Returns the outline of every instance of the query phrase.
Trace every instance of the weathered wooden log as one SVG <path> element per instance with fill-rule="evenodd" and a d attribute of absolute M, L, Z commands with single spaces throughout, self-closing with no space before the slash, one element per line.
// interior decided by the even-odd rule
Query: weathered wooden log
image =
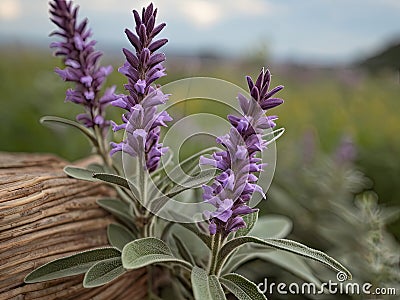
<path fill-rule="evenodd" d="M 101 287 L 90 289 L 83 288 L 82 283 L 83 276 L 78 276 L 41 283 L 33 284 L 23 284 L 24 277 L 35 268 L 51 260 L 85 250 L 108 245 L 106 234 L 106 227 L 113 219 L 111 215 L 96 205 L 95 200 L 113 194 L 113 190 L 102 184 L 78 180 L 67 177 L 61 169 L 68 163 L 52 155 L 20 154 L 0 153 L 0 299 L 107 299 L 145 299 L 147 293 L 145 269 L 129 272 L 115 281 Z"/>

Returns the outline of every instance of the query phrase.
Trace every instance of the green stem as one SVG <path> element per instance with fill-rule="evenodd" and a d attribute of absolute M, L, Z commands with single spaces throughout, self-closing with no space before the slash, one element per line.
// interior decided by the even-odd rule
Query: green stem
<path fill-rule="evenodd" d="M 147 179 L 145 167 L 145 159 L 144 154 L 143 154 L 138 157 L 137 171 L 138 177 L 139 175 L 140 195 L 140 200 L 142 204 L 143 207 L 145 207 L 147 200 Z"/>
<path fill-rule="evenodd" d="M 102 135 L 101 130 L 99 126 L 95 125 L 93 129 L 94 129 L 94 133 L 97 141 L 97 145 L 96 149 L 98 154 L 102 157 L 103 161 L 106 166 L 111 167 L 112 163 L 111 164 L 111 159 L 106 150 L 105 142 Z"/>
<path fill-rule="evenodd" d="M 209 272 L 209 275 L 216 275 L 217 271 L 217 265 L 218 257 L 221 246 L 222 241 L 222 237 L 220 233 L 216 233 L 213 237 L 212 239 L 211 252 L 211 260 Z"/>

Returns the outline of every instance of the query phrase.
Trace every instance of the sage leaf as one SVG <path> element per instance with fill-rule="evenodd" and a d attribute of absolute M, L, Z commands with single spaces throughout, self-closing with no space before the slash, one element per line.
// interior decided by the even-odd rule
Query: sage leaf
<path fill-rule="evenodd" d="M 269 238 L 284 238 L 291 232 L 292 228 L 292 221 L 287 217 L 280 215 L 264 215 L 259 218 L 249 234 L 256 237 L 264 239 Z"/>
<path fill-rule="evenodd" d="M 25 283 L 35 283 L 54 279 L 61 278 L 84 273 L 92 266 L 99 261 L 111 258 L 120 257 L 121 253 L 118 249 L 111 247 L 101 248 L 86 251 L 52 261 L 36 269 L 26 276 L 24 280 Z"/>
<path fill-rule="evenodd" d="M 69 176 L 77 179 L 89 181 L 97 181 L 97 179 L 93 178 L 93 176 L 94 172 L 90 170 L 82 168 L 80 168 L 72 166 L 67 166 L 65 167 L 64 168 L 64 172 Z"/>
<path fill-rule="evenodd" d="M 122 187 L 129 189 L 130 187 L 128 181 L 124 178 L 120 176 L 114 174 L 102 173 L 94 173 L 92 176 L 97 179 L 101 180 L 108 183 L 115 184 Z"/>
<path fill-rule="evenodd" d="M 194 223 L 179 223 L 179 225 L 189 230 L 198 236 L 204 243 L 207 247 L 211 249 L 211 246 L 212 240 L 211 236 L 201 232 L 197 225 Z"/>
<path fill-rule="evenodd" d="M 258 217 L 258 210 L 250 214 L 248 214 L 243 216 L 243 220 L 244 220 L 247 226 L 238 230 L 235 235 L 236 237 L 245 236 L 252 230 L 257 221 Z"/>
<path fill-rule="evenodd" d="M 193 289 L 193 293 L 196 300 L 222 300 L 226 299 L 224 292 L 216 276 L 214 275 L 208 276 L 207 272 L 203 269 L 196 266 L 192 268 L 191 277 L 191 281 Z"/>
<path fill-rule="evenodd" d="M 294 254 L 289 252 L 277 251 L 265 251 L 265 249 L 262 253 L 258 252 L 257 258 L 269 262 L 279 266 L 307 282 L 311 282 L 320 287 L 321 282 L 312 272 L 311 268 L 305 262 L 303 257 Z"/>
<path fill-rule="evenodd" d="M 255 237 L 248 236 L 242 237 L 235 238 L 226 243 L 221 249 L 219 253 L 217 265 L 218 270 L 223 266 L 225 262 L 227 257 L 236 249 L 248 243 L 253 243 L 271 248 L 273 248 L 286 251 L 309 258 L 319 262 L 331 268 L 338 272 L 342 272 L 346 275 L 348 279 L 351 279 L 352 277 L 351 273 L 342 265 L 337 261 L 323 252 L 308 247 L 300 243 L 291 240 L 283 239 L 260 239 Z"/>
<path fill-rule="evenodd" d="M 242 247 L 233 255 L 225 265 L 222 271 L 222 275 L 223 274 L 231 273 L 244 264 L 250 261 L 255 259 L 259 259 L 279 266 L 307 282 L 313 282 L 318 286 L 322 283 L 315 277 L 310 268 L 305 262 L 303 258 L 299 256 L 292 253 L 288 252 L 279 251 L 275 249 L 270 249 L 264 248 L 264 249 L 249 247 Z"/>
<path fill-rule="evenodd" d="M 192 265 L 195 265 L 204 269 L 207 269 L 207 263 L 210 258 L 210 249 L 205 244 L 196 234 L 177 223 L 169 223 L 171 224 L 168 234 L 163 235 L 165 238 L 168 245 L 176 245 L 176 242 L 173 237 L 175 236 L 179 238 L 184 244 L 188 251 L 195 261 Z M 187 261 L 191 260 L 185 259 Z"/>
<path fill-rule="evenodd" d="M 125 245 L 134 240 L 135 240 L 135 237 L 133 233 L 125 227 L 119 224 L 112 223 L 108 225 L 107 229 L 107 233 L 108 239 L 110 244 L 115 247 L 121 251 Z"/>
<path fill-rule="evenodd" d="M 121 187 L 128 189 L 132 191 L 133 195 L 136 199 L 139 199 L 139 192 L 136 186 L 130 181 L 125 178 L 118 175 L 105 173 L 94 173 L 93 176 L 95 178 L 111 184 L 114 184 Z"/>
<path fill-rule="evenodd" d="M 115 198 L 102 198 L 104 199 L 99 199 L 95 202 L 104 209 L 109 212 L 121 221 L 130 228 L 133 226 L 133 218 L 134 218 L 130 213 L 129 215 L 130 209 L 130 208 L 128 204 L 119 199 Z"/>
<path fill-rule="evenodd" d="M 222 274 L 225 274 L 230 273 L 234 271 L 242 265 L 254 259 L 260 258 L 260 256 L 261 256 L 265 253 L 271 252 L 271 251 L 275 252 L 278 250 L 265 248 L 263 249 L 255 249 L 249 246 L 249 247 L 244 246 L 234 250 L 233 254 L 227 259 L 225 264 L 224 265 L 222 270 Z"/>
<path fill-rule="evenodd" d="M 91 171 L 93 171 L 93 173 L 101 173 L 105 172 L 105 166 L 102 165 L 97 163 L 92 163 L 90 164 L 85 168 Z"/>
<path fill-rule="evenodd" d="M 179 253 L 181 257 L 185 260 L 189 262 L 193 265 L 197 265 L 196 264 L 195 260 L 191 253 L 188 249 L 184 242 L 177 236 L 173 234 L 172 236 L 174 240 L 177 247 Z"/>
<path fill-rule="evenodd" d="M 148 265 L 160 263 L 173 263 L 178 264 L 190 270 L 193 266 L 191 264 L 185 261 L 175 258 L 172 253 L 167 244 L 161 240 L 153 237 L 144 238 L 135 240 L 129 243 L 123 248 L 122 255 L 122 260 L 124 268 L 129 269 L 137 269 Z"/>
<path fill-rule="evenodd" d="M 222 284 L 234 295 L 240 300 L 266 300 L 265 295 L 260 292 L 255 284 L 239 274 L 231 273 L 226 275 L 225 275 L 219 279 Z"/>
<path fill-rule="evenodd" d="M 127 272 L 123 267 L 121 257 L 113 258 L 101 261 L 93 265 L 86 273 L 84 277 L 83 284 L 84 288 L 91 288 L 101 286 L 114 280 L 125 273 Z"/>
<path fill-rule="evenodd" d="M 211 293 L 213 297 L 212 299 L 219 300 L 225 300 L 226 298 L 224 291 L 219 281 L 217 276 L 213 275 L 212 275 L 210 276 L 209 277 L 209 284 Z"/>
<path fill-rule="evenodd" d="M 73 127 L 79 130 L 91 141 L 93 145 L 98 145 L 98 143 L 94 133 L 87 128 L 81 124 L 75 121 L 69 120 L 64 118 L 53 116 L 45 116 L 40 119 L 40 123 L 45 124 L 57 124 L 66 125 L 72 127 Z"/>

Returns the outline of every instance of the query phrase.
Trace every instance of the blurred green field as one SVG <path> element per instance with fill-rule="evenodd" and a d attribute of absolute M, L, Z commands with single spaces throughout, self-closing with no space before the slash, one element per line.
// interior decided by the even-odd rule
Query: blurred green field
<path fill-rule="evenodd" d="M 285 88 L 280 95 L 287 101 L 273 112 L 279 116 L 278 125 L 286 128 L 286 133 L 278 142 L 277 176 L 284 176 L 293 167 L 294 153 L 301 151 L 298 141 L 309 131 L 314 132 L 318 140 L 318 146 L 325 152 L 333 151 L 343 134 L 353 138 L 358 148 L 358 165 L 374 182 L 374 187 L 383 203 L 400 204 L 400 188 L 398 184 L 400 177 L 400 134 L 400 85 L 395 74 L 388 73 L 381 76 L 375 76 L 344 70 L 322 69 L 277 66 L 271 69 L 273 76 L 273 85 L 284 84 Z M 0 129 L 0 151 L 43 152 L 54 153 L 70 160 L 81 158 L 90 152 L 88 143 L 76 131 L 59 128 L 56 132 L 39 124 L 39 117 L 46 115 L 55 115 L 73 119 L 81 108 L 71 103 L 64 103 L 65 91 L 69 84 L 60 80 L 53 72 L 54 67 L 60 64 L 60 60 L 51 56 L 51 50 L 19 49 L 14 47 L 0 49 L 0 100 L 1 106 Z M 190 76 L 208 76 L 220 78 L 245 87 L 244 75 L 257 75 L 261 66 L 248 62 L 202 62 L 189 66 L 186 62 L 180 63 L 175 59 L 167 62 L 168 75 L 160 84 Z M 125 80 L 118 72 L 114 72 L 107 84 L 117 84 L 117 91 L 122 93 Z M 122 55 L 114 60 L 110 60 L 116 70 L 122 63 Z M 119 109 L 110 108 L 111 115 L 119 122 Z"/>

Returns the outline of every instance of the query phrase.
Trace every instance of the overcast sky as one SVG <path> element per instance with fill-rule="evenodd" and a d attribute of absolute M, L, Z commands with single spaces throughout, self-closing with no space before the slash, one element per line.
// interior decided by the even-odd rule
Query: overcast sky
<path fill-rule="evenodd" d="M 400 0 L 182 0 L 153 0 L 160 12 L 158 20 L 168 24 L 164 34 L 170 41 L 166 51 L 174 51 L 178 50 L 182 53 L 193 54 L 205 51 L 214 51 L 220 54 L 225 52 L 231 55 L 247 55 L 255 49 L 266 47 L 273 58 L 331 63 L 336 62 L 348 62 L 377 50 L 387 43 L 396 39 L 400 40 Z M 48 0 L 0 0 L 0 43 L 19 42 L 40 44 L 46 47 L 50 40 L 46 35 L 55 28 L 48 20 Z M 123 32 L 124 28 L 133 28 L 131 9 L 139 9 L 150 2 L 141 0 L 75 0 L 80 6 L 80 18 L 88 17 L 95 37 L 99 42 L 99 48 L 128 46 Z"/>

